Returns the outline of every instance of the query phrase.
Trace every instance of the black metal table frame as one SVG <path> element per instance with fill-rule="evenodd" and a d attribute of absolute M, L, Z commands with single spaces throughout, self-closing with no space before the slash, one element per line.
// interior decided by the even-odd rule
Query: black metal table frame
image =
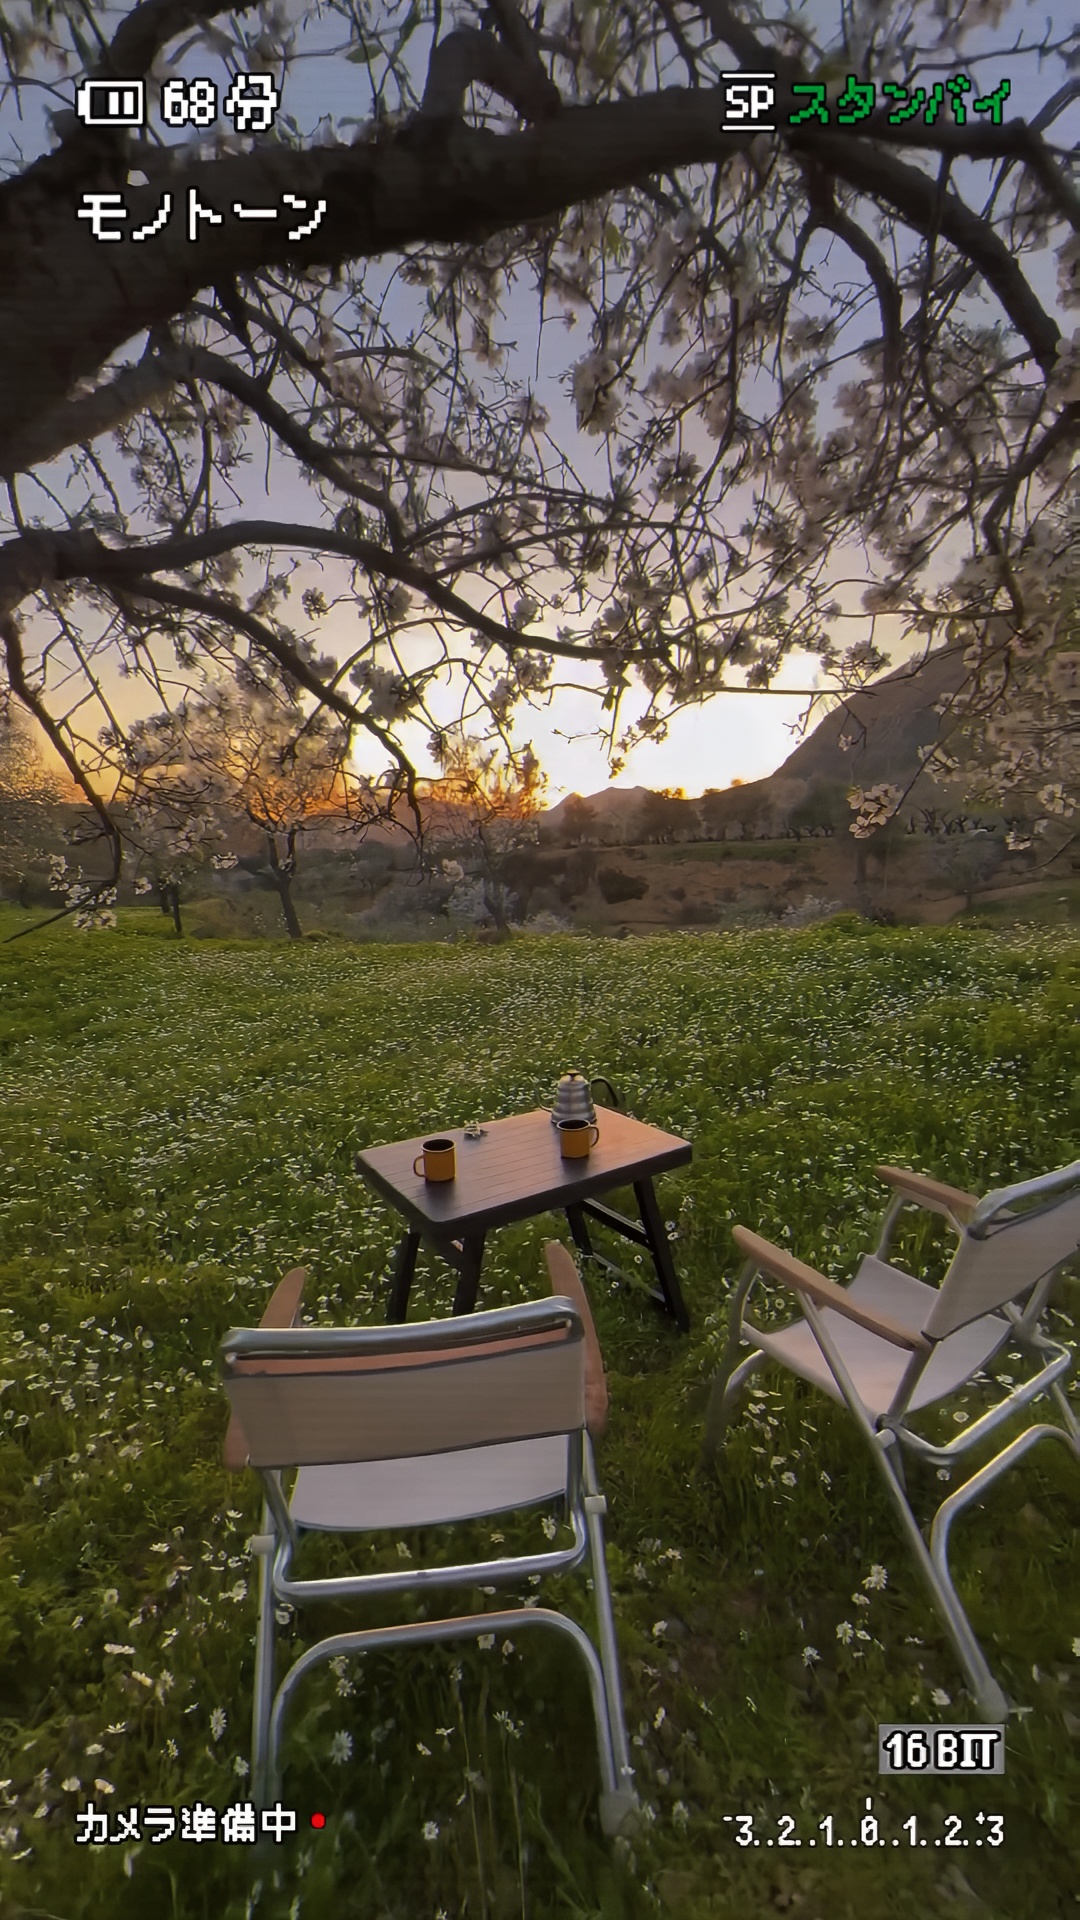
<path fill-rule="evenodd" d="M 684 1333 L 691 1325 L 672 1258 L 671 1248 L 650 1176 L 632 1182 L 640 1214 L 640 1224 L 596 1200 L 586 1198 L 563 1208 L 576 1246 L 581 1256 L 627 1283 L 629 1279 L 615 1263 L 593 1249 L 586 1218 L 591 1218 L 647 1250 L 652 1258 L 660 1286 L 648 1289 L 649 1297 L 671 1317 Z M 404 1322 L 421 1239 L 456 1270 L 458 1279 L 452 1310 L 454 1315 L 471 1312 L 475 1305 L 488 1229 L 468 1231 L 458 1238 L 446 1238 L 410 1225 L 398 1243 L 392 1267 L 387 1322 Z"/>

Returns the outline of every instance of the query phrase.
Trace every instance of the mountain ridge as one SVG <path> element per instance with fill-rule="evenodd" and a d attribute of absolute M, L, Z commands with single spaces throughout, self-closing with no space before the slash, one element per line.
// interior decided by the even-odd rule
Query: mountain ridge
<path fill-rule="evenodd" d="M 831 709 L 770 775 L 719 789 L 707 789 L 717 810 L 730 794 L 733 813 L 745 806 L 748 798 L 780 809 L 796 805 L 815 787 L 830 782 L 848 785 L 872 785 L 884 781 L 905 786 L 920 774 L 919 750 L 936 742 L 941 730 L 941 716 L 934 710 L 936 702 L 958 689 L 966 673 L 960 648 L 942 648 L 917 664 L 906 662 Z M 607 787 L 591 795 L 570 794 L 538 817 L 549 826 L 558 824 L 560 815 L 572 800 L 582 801 L 596 811 L 598 825 L 609 826 L 628 818 L 652 789 L 640 786 L 631 788 Z M 932 789 L 933 781 L 920 775 L 920 793 Z M 853 743 L 845 749 L 840 743 L 845 736 Z M 687 796 L 691 803 L 705 796 Z"/>

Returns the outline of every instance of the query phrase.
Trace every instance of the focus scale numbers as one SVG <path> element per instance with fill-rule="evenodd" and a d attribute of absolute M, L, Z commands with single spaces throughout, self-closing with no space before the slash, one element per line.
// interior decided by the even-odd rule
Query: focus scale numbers
<path fill-rule="evenodd" d="M 847 1840 L 835 1834 L 834 1816 L 826 1815 L 817 1824 L 817 1834 L 804 1841 L 798 1834 L 795 1817 L 787 1814 L 777 1816 L 777 1837 L 760 1838 L 755 1831 L 755 1816 L 751 1814 L 724 1815 L 724 1821 L 733 1826 L 735 1843 L 744 1848 L 767 1846 L 796 1847 L 823 1845 L 827 1847 L 887 1847 L 891 1842 L 882 1835 L 879 1822 L 872 1812 L 872 1799 L 865 1800 L 866 1811 L 859 1822 L 857 1835 Z M 1004 1816 L 980 1811 L 975 1812 L 974 1823 L 982 1830 L 974 1839 L 965 1834 L 964 1818 L 953 1813 L 945 1816 L 943 1834 L 932 1841 L 919 1833 L 919 1818 L 914 1813 L 902 1822 L 900 1831 L 909 1846 L 963 1848 L 974 1846 L 999 1847 L 1004 1844 Z M 894 1837 L 890 1844 L 896 1848 L 904 1843 L 899 1837 Z"/>

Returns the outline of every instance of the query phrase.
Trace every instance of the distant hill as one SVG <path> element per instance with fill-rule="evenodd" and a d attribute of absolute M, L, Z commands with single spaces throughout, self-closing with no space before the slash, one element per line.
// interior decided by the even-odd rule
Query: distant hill
<path fill-rule="evenodd" d="M 909 664 L 896 669 L 824 716 L 772 775 L 725 790 L 711 799 L 712 822 L 722 832 L 728 813 L 732 821 L 754 810 L 783 817 L 815 787 L 826 784 L 867 785 L 885 781 L 906 785 L 919 768 L 919 749 L 935 741 L 941 723 L 934 704 L 959 686 L 964 674 L 961 652 L 943 648 L 916 670 Z M 636 840 L 636 819 L 649 788 L 610 786 L 588 796 L 570 795 L 538 816 L 545 839 L 557 842 L 570 803 L 584 799 L 596 818 L 589 840 L 616 845 Z M 407 846 L 403 829 L 388 824 L 368 829 L 367 842 Z M 337 827 L 315 832 L 313 843 L 342 847 Z M 925 776 L 916 793 L 929 796 L 934 784 Z M 853 742 L 847 749 L 840 746 L 842 736 Z M 402 803 L 398 812 L 404 821 L 407 810 Z"/>
<path fill-rule="evenodd" d="M 785 814 L 815 787 L 826 784 L 867 785 L 884 782 L 906 785 L 919 772 L 919 750 L 936 740 L 941 723 L 934 704 L 960 686 L 965 670 L 959 649 L 941 649 L 916 670 L 911 664 L 896 669 L 827 714 L 772 775 L 727 790 L 713 799 L 713 819 L 722 827 L 726 809 L 734 820 L 756 804 L 762 810 Z M 634 817 L 648 788 L 610 788 L 584 797 L 596 815 L 598 839 L 615 839 L 623 831 L 632 836 Z M 556 831 L 571 796 L 541 817 L 546 828 Z M 918 791 L 927 793 L 934 784 L 925 776 Z M 843 737 L 852 743 L 845 748 L 840 743 Z"/>
<path fill-rule="evenodd" d="M 540 819 L 546 829 L 557 834 L 570 802 L 583 799 L 596 815 L 597 834 L 599 838 L 617 841 L 625 832 L 632 833 L 633 821 L 650 789 L 638 786 L 631 788 L 609 787 L 589 796 L 570 795 L 554 807 L 542 813 Z"/>
<path fill-rule="evenodd" d="M 864 785 L 885 781 L 906 782 L 919 769 L 919 749 L 935 741 L 942 723 L 934 704 L 960 686 L 965 673 L 961 651 L 947 647 L 930 656 L 920 668 L 905 664 L 826 715 L 770 779 L 796 779 L 810 783 L 839 780 Z M 839 745 L 842 735 L 855 742 L 846 750 Z"/>

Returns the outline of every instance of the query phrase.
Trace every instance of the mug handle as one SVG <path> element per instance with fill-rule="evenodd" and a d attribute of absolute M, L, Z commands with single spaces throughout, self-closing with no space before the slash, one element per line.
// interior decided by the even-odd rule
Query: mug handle
<path fill-rule="evenodd" d="M 423 1162 L 424 1158 L 423 1154 L 417 1156 L 413 1163 L 413 1168 L 414 1174 L 419 1175 L 423 1174 L 424 1170 Z"/>
<path fill-rule="evenodd" d="M 592 1137 L 590 1145 L 594 1145 L 598 1143 L 599 1137 L 599 1128 L 594 1124 L 590 1130 Z"/>

